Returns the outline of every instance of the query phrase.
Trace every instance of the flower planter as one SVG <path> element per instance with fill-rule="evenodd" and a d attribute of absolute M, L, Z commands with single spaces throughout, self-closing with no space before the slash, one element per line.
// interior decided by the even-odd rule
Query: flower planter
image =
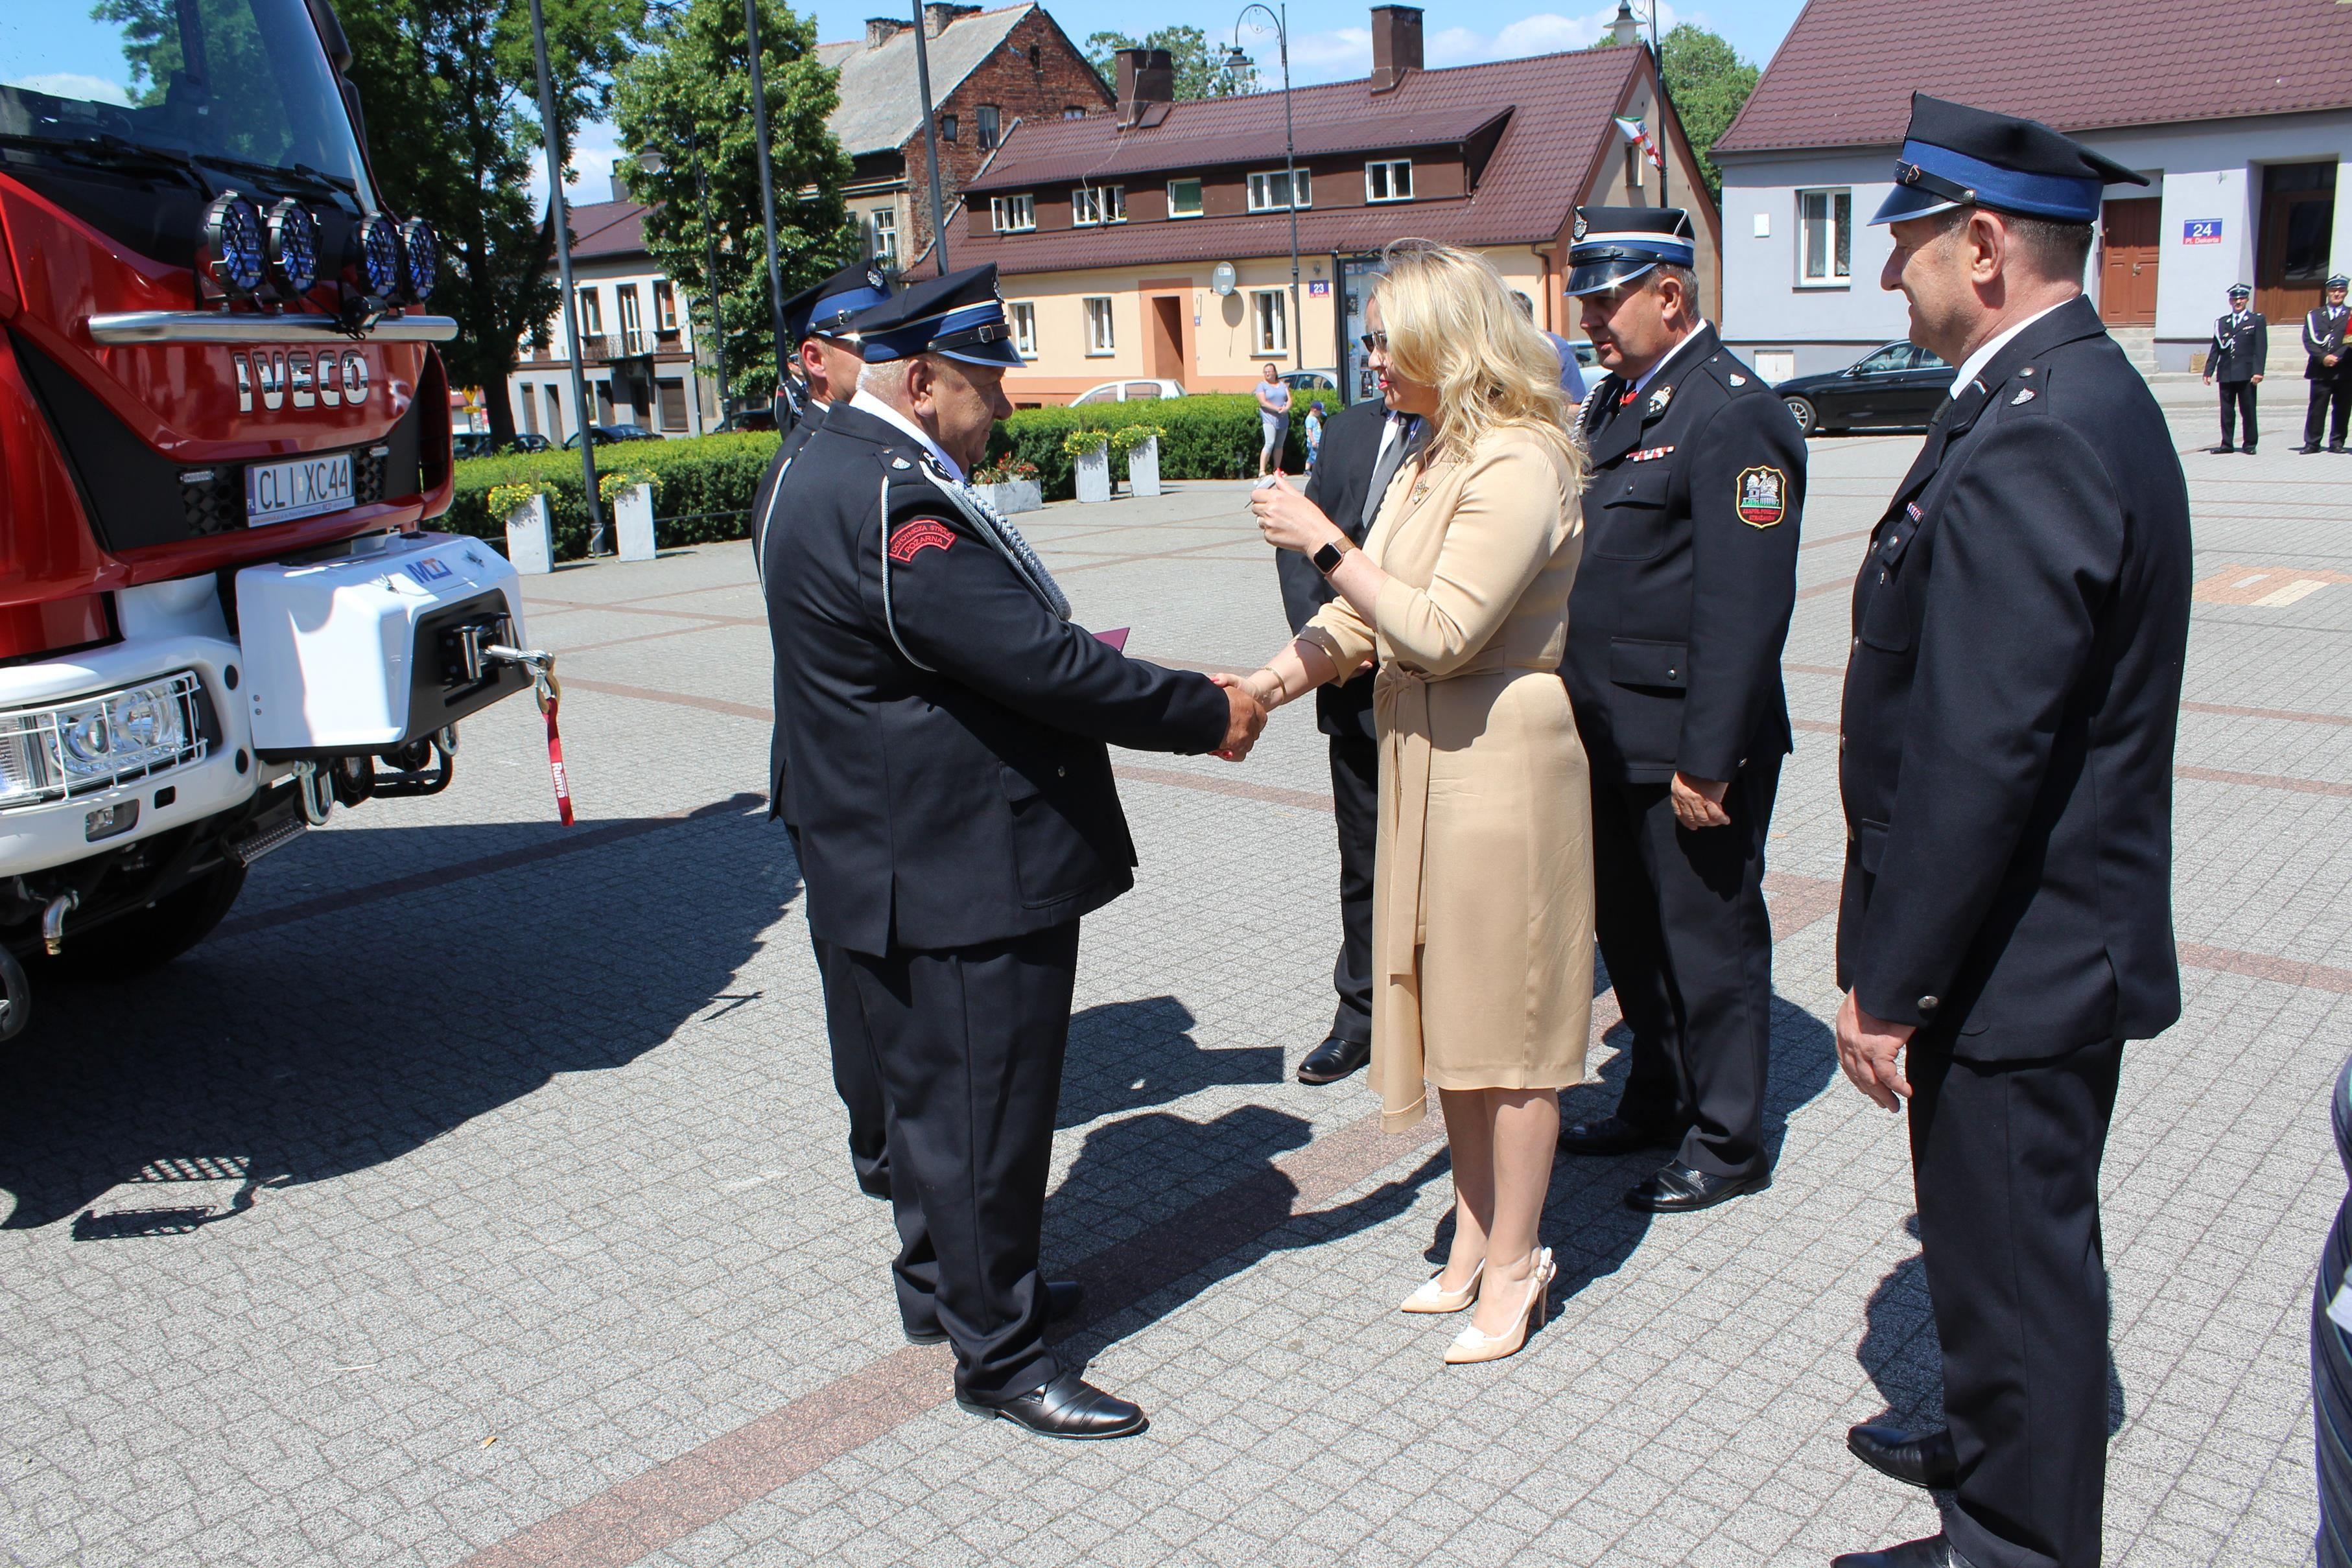
<path fill-rule="evenodd" d="M 1082 503 L 1108 502 L 1111 498 L 1111 479 L 1108 450 L 1107 444 L 1097 446 L 1075 458 L 1076 498 Z"/>
<path fill-rule="evenodd" d="M 1042 507 L 1042 489 L 1038 481 L 1016 479 L 976 486 L 976 489 L 1000 515 L 1008 516 Z"/>
<path fill-rule="evenodd" d="M 1128 455 L 1128 476 L 1131 495 L 1138 497 L 1159 496 L 1161 492 L 1160 485 L 1158 438 L 1153 436 L 1132 448 Z"/>
<path fill-rule="evenodd" d="M 642 484 L 621 489 L 614 497 L 613 507 L 619 559 L 625 561 L 653 560 L 656 554 L 653 492 L 650 486 Z"/>
<path fill-rule="evenodd" d="M 506 515 L 507 555 L 519 574 L 550 574 L 552 570 L 552 548 L 551 527 L 545 496 L 535 496 Z"/>

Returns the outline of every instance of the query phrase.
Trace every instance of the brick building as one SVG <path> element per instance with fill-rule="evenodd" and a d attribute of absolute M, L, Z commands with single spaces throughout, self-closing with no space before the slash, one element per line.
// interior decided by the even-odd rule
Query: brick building
<path fill-rule="evenodd" d="M 1112 94 L 1075 44 L 1042 6 L 1029 3 L 991 11 L 973 5 L 932 3 L 922 7 L 944 200 L 950 204 L 1017 124 L 1107 114 Z M 828 124 L 856 169 L 845 195 L 874 257 L 895 269 L 923 255 L 930 241 L 927 156 L 922 130 L 914 29 L 911 20 L 869 19 L 863 39 L 819 45 L 818 57 L 839 71 L 839 105 Z M 962 261 L 950 236 L 950 263 Z"/>

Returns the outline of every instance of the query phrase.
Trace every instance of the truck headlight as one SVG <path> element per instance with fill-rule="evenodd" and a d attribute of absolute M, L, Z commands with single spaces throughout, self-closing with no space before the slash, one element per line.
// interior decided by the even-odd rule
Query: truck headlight
<path fill-rule="evenodd" d="M 207 746 L 198 732 L 196 703 L 202 682 L 193 670 L 164 678 L 45 707 L 0 711 L 0 809 L 40 803 L 101 789 L 203 758 Z"/>

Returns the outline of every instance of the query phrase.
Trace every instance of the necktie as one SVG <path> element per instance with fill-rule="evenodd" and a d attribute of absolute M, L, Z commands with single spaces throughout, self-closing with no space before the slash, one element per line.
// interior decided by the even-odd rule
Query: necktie
<path fill-rule="evenodd" d="M 1377 516 L 1387 489 L 1405 459 L 1417 445 L 1421 423 L 1416 415 L 1398 415 L 1395 437 L 1387 441 L 1378 457 L 1361 508 L 1360 522 L 1361 528 L 1368 529 Z"/>

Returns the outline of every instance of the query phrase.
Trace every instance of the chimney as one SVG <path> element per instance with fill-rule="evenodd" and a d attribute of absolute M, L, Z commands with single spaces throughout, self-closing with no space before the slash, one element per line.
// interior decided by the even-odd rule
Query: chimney
<path fill-rule="evenodd" d="M 638 200 L 630 188 L 627 163 L 616 161 L 613 167 L 611 178 L 612 200 L 616 203 L 631 203 Z M 634 162 L 640 172 L 648 174 L 660 173 L 666 166 L 658 152 L 646 152 L 634 155 Z"/>
<path fill-rule="evenodd" d="M 1423 13 L 1420 7 L 1391 5 L 1372 7 L 1370 14 L 1374 65 L 1370 78 L 1371 91 L 1376 94 L 1391 90 L 1401 83 L 1409 72 L 1423 68 Z"/>
<path fill-rule="evenodd" d="M 963 17 L 979 14 L 982 8 L 980 5 L 941 3 L 938 0 L 932 0 L 922 6 L 926 39 L 935 39 L 953 22 Z"/>
<path fill-rule="evenodd" d="M 1116 51 L 1116 85 L 1118 125 L 1124 130 L 1139 125 L 1152 108 L 1171 102 L 1174 96 L 1174 69 L 1171 53 L 1164 48 L 1127 47 Z"/>
<path fill-rule="evenodd" d="M 905 19 L 887 17 L 871 17 L 866 21 L 866 46 L 869 50 L 881 47 L 898 33 L 910 28 L 911 24 Z"/>
<path fill-rule="evenodd" d="M 1640 42 L 1641 26 L 1632 11 L 1629 0 L 1621 0 L 1619 9 L 1608 29 L 1608 38 L 1612 45 L 1626 45 Z"/>

